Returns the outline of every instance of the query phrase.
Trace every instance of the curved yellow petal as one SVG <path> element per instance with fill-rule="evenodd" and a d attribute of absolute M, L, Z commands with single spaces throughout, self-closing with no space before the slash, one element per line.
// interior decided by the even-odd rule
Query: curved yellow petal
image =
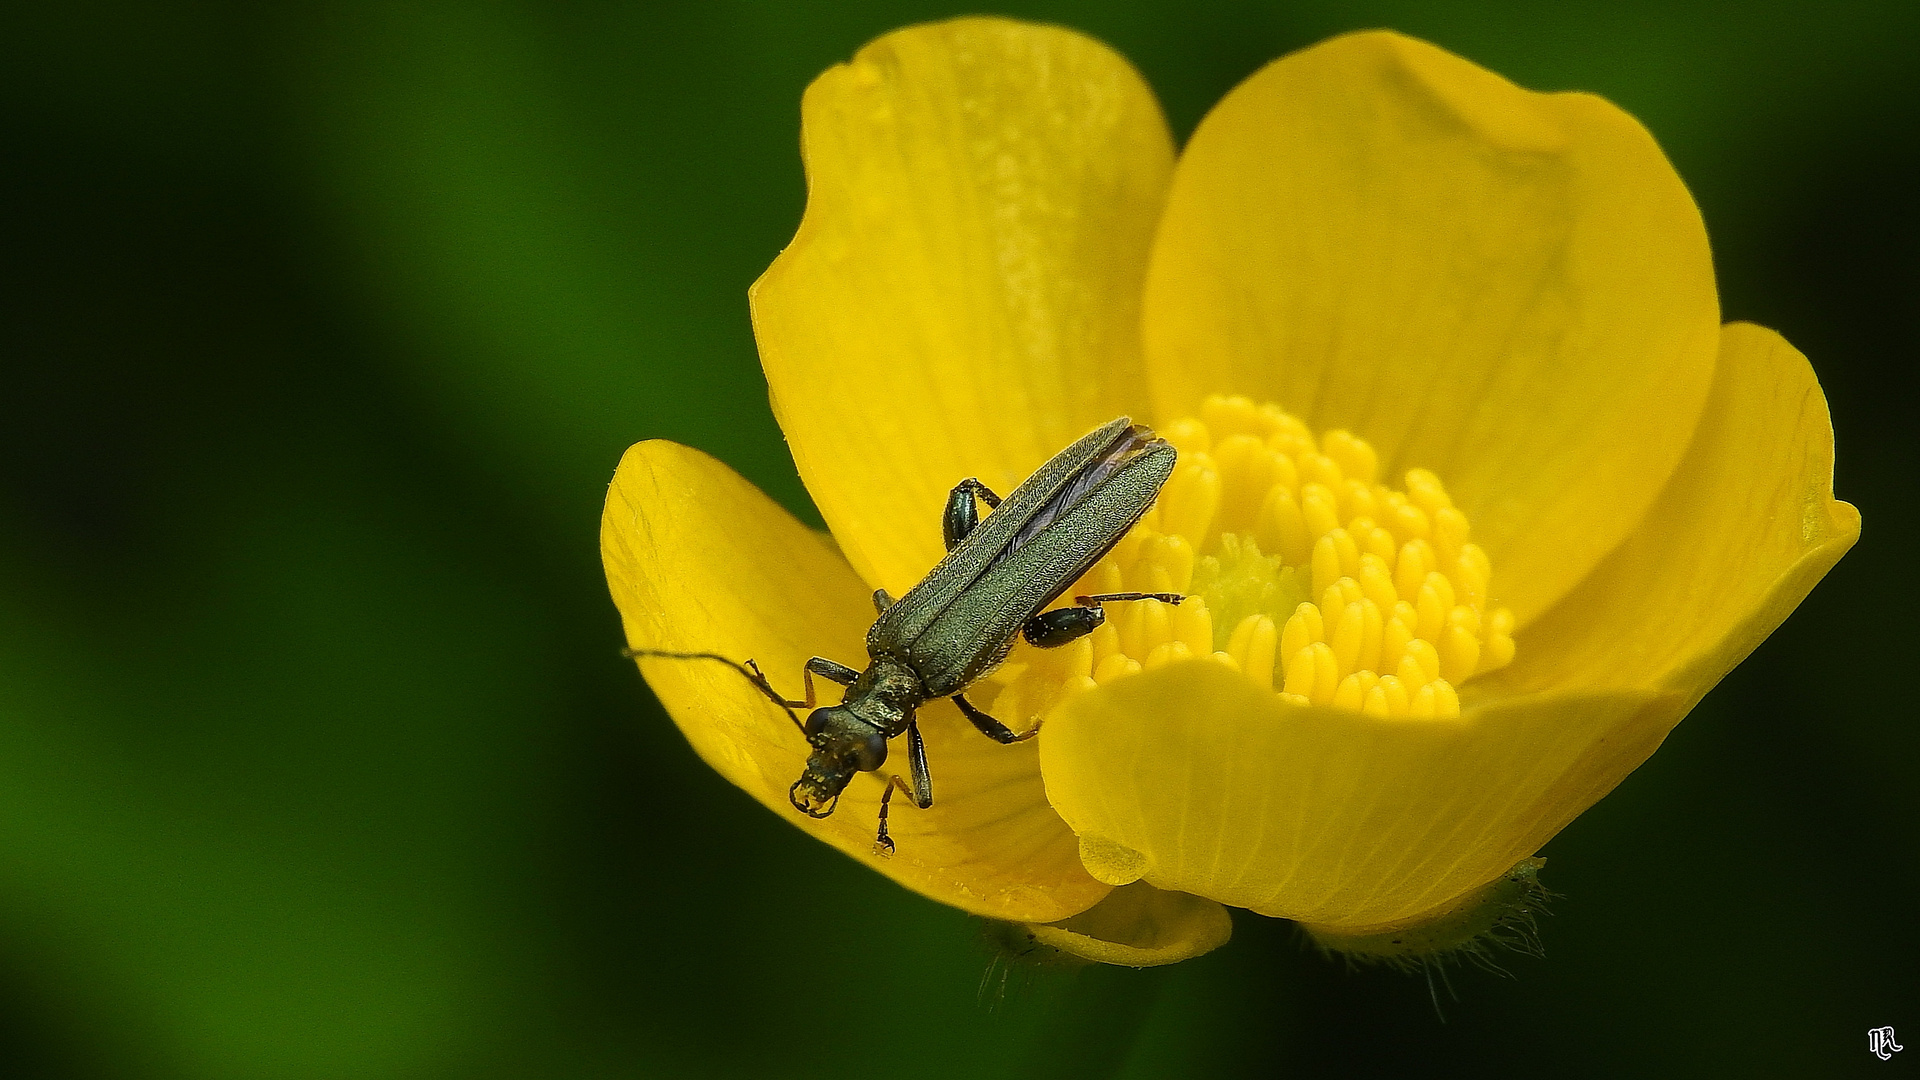
<path fill-rule="evenodd" d="M 1715 383 L 1690 451 L 1637 531 L 1589 577 L 1525 632 L 1514 666 L 1467 688 L 1469 698 L 1544 689 L 1656 686 L 1679 690 L 1689 708 L 1777 627 L 1859 537 L 1859 511 L 1832 496 L 1833 436 L 1824 395 L 1806 358 L 1772 330 L 1738 322 L 1725 327 Z"/>
<path fill-rule="evenodd" d="M 1448 910 L 1464 895 L 1509 872 L 1652 751 L 1650 746 L 1623 745 L 1621 734 L 1641 731 L 1640 713 L 1663 707 L 1662 695 L 1643 693 L 1542 697 L 1495 702 L 1453 719 L 1390 720 L 1340 710 L 1292 706 L 1214 662 L 1194 661 L 1145 673 L 1074 697 L 1050 718 L 1040 741 L 1048 798 L 1080 837 L 1090 871 L 1116 885 L 1130 879 L 1328 928 L 1382 926 Z"/>
<path fill-rule="evenodd" d="M 810 820 L 789 806 L 788 794 L 808 751 L 793 722 L 734 671 L 711 661 L 644 659 L 641 671 L 696 751 L 723 776 L 802 829 L 926 896 L 977 914 L 1020 921 L 1055 921 L 1089 908 L 1109 890 L 1080 868 L 1074 837 L 1046 803 L 1033 744 L 1005 748 L 982 737 L 945 701 L 921 711 L 937 805 L 924 812 L 896 799 L 890 824 L 899 850 L 891 859 L 872 854 L 877 805 L 884 786 L 877 773 L 857 777 L 830 818 Z M 622 460 L 607 498 L 600 539 L 607 577 L 632 648 L 711 652 L 759 663 L 782 693 L 800 696 L 802 663 L 815 653 L 858 666 L 865 660 L 864 631 L 874 618 L 868 591 L 826 538 L 804 527 L 725 466 L 698 451 L 663 441 L 632 446 Z M 905 769 L 905 747 L 897 745 L 889 764 Z M 838 688 L 822 685 L 826 701 L 837 700 Z"/>
<path fill-rule="evenodd" d="M 775 411 L 806 485 L 853 566 L 872 585 L 903 593 L 942 555 L 939 514 L 950 487 L 971 474 L 1003 493 L 1075 437 L 1121 414 L 1145 415 L 1146 399 L 1138 339 L 1139 307 L 1148 247 L 1172 165 L 1172 143 L 1151 93 L 1127 61 L 1096 41 L 1064 29 L 985 18 L 969 18 L 900 30 L 878 39 L 812 83 L 803 101 L 803 152 L 810 186 L 806 214 L 795 239 L 751 290 L 754 325 Z"/>
<path fill-rule="evenodd" d="M 1635 526 L 1684 451 L 1711 379 L 1717 339 L 1717 302 L 1706 236 L 1692 199 L 1648 133 L 1623 111 L 1590 94 L 1534 94 L 1435 46 L 1382 31 L 1343 36 L 1275 61 L 1238 86 L 1203 121 L 1181 157 L 1153 254 L 1144 312 L 1144 338 L 1159 416 L 1191 415 L 1206 394 L 1237 393 L 1277 403 L 1321 431 L 1343 427 L 1372 442 L 1390 476 L 1415 465 L 1434 470 L 1467 514 L 1499 574 L 1496 591 L 1524 625 L 1582 577 Z"/>
<path fill-rule="evenodd" d="M 1172 964 L 1204 954 L 1226 943 L 1232 935 L 1231 915 L 1218 903 L 1188 894 L 1162 891 L 1138 881 L 1114 889 L 1105 899 L 1085 912 L 1053 924 L 1032 924 L 1008 929 L 1032 942 L 1079 959 L 1135 968 Z"/>

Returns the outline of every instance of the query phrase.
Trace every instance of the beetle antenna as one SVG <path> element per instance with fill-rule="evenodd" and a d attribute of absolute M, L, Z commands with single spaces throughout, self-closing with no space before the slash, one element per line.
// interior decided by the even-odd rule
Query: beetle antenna
<path fill-rule="evenodd" d="M 783 709 L 804 737 L 805 731 L 804 723 L 794 710 L 794 706 L 806 703 L 787 700 L 773 688 L 768 678 L 751 659 L 742 664 L 720 654 L 701 652 L 680 652 L 646 649 L 622 648 L 621 655 L 626 658 L 637 659 L 647 657 L 687 660 L 712 660 L 726 665 L 739 673 L 774 703 Z"/>

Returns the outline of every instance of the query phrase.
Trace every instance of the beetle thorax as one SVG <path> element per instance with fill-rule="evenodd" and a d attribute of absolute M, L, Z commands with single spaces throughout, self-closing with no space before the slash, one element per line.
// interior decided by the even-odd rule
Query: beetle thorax
<path fill-rule="evenodd" d="M 882 657 L 875 659 L 846 693 L 842 707 L 855 716 L 890 736 L 900 734 L 926 696 L 921 678 L 910 666 L 894 658 Z"/>

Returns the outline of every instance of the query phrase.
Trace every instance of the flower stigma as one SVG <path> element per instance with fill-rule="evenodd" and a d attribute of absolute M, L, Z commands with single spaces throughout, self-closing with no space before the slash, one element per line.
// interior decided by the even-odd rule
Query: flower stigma
<path fill-rule="evenodd" d="M 1433 718 L 1459 715 L 1459 687 L 1465 680 L 1508 664 L 1514 656 L 1513 614 L 1490 600 L 1491 562 L 1436 475 L 1411 468 L 1398 489 L 1380 483 L 1377 453 L 1367 442 L 1342 429 L 1319 436 L 1278 406 L 1217 395 L 1204 401 L 1198 417 L 1173 420 L 1160 433 L 1180 450 L 1179 465 L 1144 519 L 1066 595 L 1132 591 L 1187 593 L 1178 606 L 1150 600 L 1110 605 L 1108 621 L 1091 634 L 1059 649 L 1041 650 L 1022 643 L 979 687 L 982 706 L 1017 728 L 1029 727 L 1074 693 L 1182 659 L 1207 656 L 1294 704 L 1328 706 L 1383 717 Z"/>

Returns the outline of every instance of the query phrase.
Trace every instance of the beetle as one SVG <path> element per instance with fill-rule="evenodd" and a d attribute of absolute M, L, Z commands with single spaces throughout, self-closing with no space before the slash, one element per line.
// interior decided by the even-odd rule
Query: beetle
<path fill-rule="evenodd" d="M 789 790 L 790 803 L 808 817 L 827 818 L 856 772 L 880 770 L 892 739 L 906 735 L 910 782 L 892 773 L 881 801 L 875 850 L 885 856 L 895 849 L 886 827 L 889 804 L 896 789 L 924 810 L 933 804 L 932 784 L 915 710 L 929 700 L 948 696 L 979 732 L 1006 745 L 1037 735 L 1039 725 L 1019 734 L 968 701 L 963 692 L 1004 659 L 1018 636 L 1041 648 L 1059 647 L 1096 630 L 1106 619 L 1102 603 L 1151 599 L 1178 605 L 1181 594 L 1129 592 L 1076 596 L 1075 606 L 1045 611 L 1144 516 L 1174 469 L 1178 451 L 1148 428 L 1122 416 L 1101 426 L 1057 453 L 1003 500 L 973 476 L 952 488 L 943 515 L 944 556 L 922 581 L 895 601 L 883 588 L 873 594 L 877 617 L 866 637 L 869 665 L 861 671 L 817 655 L 803 665 L 805 699 L 793 701 L 778 693 L 753 659 L 741 664 L 719 654 L 630 649 L 628 656 L 712 660 L 730 665 L 790 716 L 812 749 L 800 777 Z M 848 687 L 840 704 L 817 708 L 814 676 Z M 803 722 L 794 709 L 810 710 Z"/>

